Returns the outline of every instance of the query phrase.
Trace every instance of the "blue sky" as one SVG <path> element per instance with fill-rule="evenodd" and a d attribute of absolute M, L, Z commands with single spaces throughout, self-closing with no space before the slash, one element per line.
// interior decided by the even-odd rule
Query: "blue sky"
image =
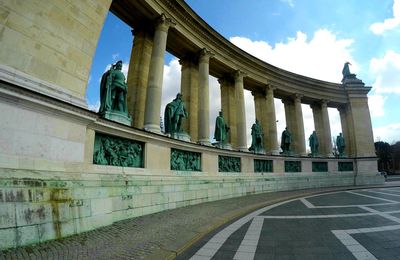
<path fill-rule="evenodd" d="M 222 35 L 236 45 L 255 56 L 274 65 L 293 72 L 323 80 L 340 83 L 343 62 L 348 61 L 352 63 L 351 70 L 369 86 L 374 87 L 369 94 L 369 102 L 375 139 L 391 143 L 400 140 L 400 47 L 400 0 L 278 0 L 273 1 L 247 0 L 188 0 L 187 2 L 197 14 Z M 133 38 L 129 27 L 109 12 L 104 25 L 93 62 L 87 93 L 87 100 L 90 108 L 98 106 L 99 94 L 99 79 L 109 64 L 121 59 L 125 63 L 124 70 L 128 69 Z M 180 66 L 176 58 L 166 53 L 164 72 L 162 112 L 166 103 L 170 102 L 179 89 L 180 83 Z M 210 132 L 213 133 L 213 122 L 220 108 L 218 83 L 215 78 L 210 77 L 210 97 L 216 101 L 211 100 Z M 246 91 L 246 119 L 249 130 L 254 120 L 254 105 L 251 94 Z M 329 109 L 332 136 L 336 136 L 340 131 L 340 122 L 337 110 Z M 313 123 L 311 109 L 303 104 L 306 138 L 310 135 L 313 129 Z M 278 123 L 278 131 L 282 131 L 285 125 L 283 107 L 280 100 L 275 99 Z"/>

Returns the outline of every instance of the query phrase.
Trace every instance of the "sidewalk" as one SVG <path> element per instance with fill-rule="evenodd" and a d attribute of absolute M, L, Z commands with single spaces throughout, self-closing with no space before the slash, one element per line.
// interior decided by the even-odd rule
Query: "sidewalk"
<path fill-rule="evenodd" d="M 271 204 L 290 199 L 324 192 L 362 188 L 367 186 L 357 187 L 350 187 L 342 187 L 278 192 L 274 192 L 229 199 L 206 203 L 167 211 L 118 222 L 110 226 L 59 240 L 46 242 L 42 244 L 0 252 L 0 259 L 131 259 L 172 259 L 214 229 L 258 208 Z M 390 182 L 378 187 L 400 186 L 400 182 Z"/>

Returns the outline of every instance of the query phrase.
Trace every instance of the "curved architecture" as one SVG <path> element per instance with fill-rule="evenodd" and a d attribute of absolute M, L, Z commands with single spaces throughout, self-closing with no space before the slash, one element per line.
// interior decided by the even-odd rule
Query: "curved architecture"
<path fill-rule="evenodd" d="M 39 1 L 8 2 L 0 4 L 0 113 L 2 122 L 0 148 L 0 246 L 4 248 L 30 244 L 83 232 L 124 219 L 203 202 L 270 191 L 329 186 L 359 185 L 382 182 L 383 178 L 378 176 L 367 96 L 370 88 L 355 77 L 337 84 L 314 79 L 283 70 L 257 59 L 229 42 L 197 15 L 184 1 L 162 0 L 76 1 L 63 0 L 52 3 Z M 109 10 L 133 28 L 133 45 L 127 81 L 128 89 L 127 97 L 128 109 L 133 118 L 133 126 L 127 126 L 105 119 L 87 109 L 85 96 L 88 78 L 98 39 L 106 16 Z M 160 124 L 162 83 L 165 50 L 178 57 L 182 66 L 181 81 L 181 93 L 190 116 L 183 127 L 191 135 L 191 143 L 170 138 L 161 133 Z M 210 144 L 209 119 L 209 75 L 215 76 L 220 84 L 222 112 L 230 128 L 229 142 L 233 150 L 215 148 Z M 248 152 L 244 89 L 251 91 L 254 97 L 256 115 L 263 129 L 266 155 Z M 276 125 L 274 98 L 280 98 L 284 104 L 287 126 L 292 135 L 292 151 L 289 156 L 281 156 Z M 309 104 L 313 110 L 315 129 L 319 141 L 320 157 L 309 157 L 306 152 L 303 120 L 301 104 Z M 345 142 L 345 157 L 333 156 L 328 107 L 338 108 L 340 114 L 342 130 Z"/>

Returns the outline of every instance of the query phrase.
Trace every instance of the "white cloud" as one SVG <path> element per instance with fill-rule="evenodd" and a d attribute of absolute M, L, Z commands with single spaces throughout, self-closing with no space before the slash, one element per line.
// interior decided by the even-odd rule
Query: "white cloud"
<path fill-rule="evenodd" d="M 385 96 L 373 94 L 368 97 L 368 105 L 370 110 L 371 116 L 372 117 L 383 117 L 385 113 L 384 112 L 384 105 L 386 98 Z"/>
<path fill-rule="evenodd" d="M 342 70 L 344 62 L 350 61 L 352 65 L 351 72 L 356 73 L 359 67 L 352 57 L 351 52 L 352 39 L 337 39 L 336 35 L 330 31 L 325 29 L 320 29 L 314 33 L 311 40 L 307 40 L 307 35 L 298 31 L 295 38 L 289 38 L 287 42 L 276 43 L 274 47 L 263 41 L 253 41 L 247 38 L 238 36 L 229 38 L 231 42 L 256 57 L 278 67 L 306 76 L 332 82 L 340 82 L 342 79 Z"/>
<path fill-rule="evenodd" d="M 100 106 L 100 102 L 98 99 L 97 102 L 94 104 L 89 103 L 89 102 L 87 99 L 88 107 L 89 110 L 97 113 L 99 110 Z"/>
<path fill-rule="evenodd" d="M 113 54 L 112 55 L 112 60 L 115 61 L 117 60 L 120 55 L 119 53 L 115 53 Z"/>
<path fill-rule="evenodd" d="M 291 7 L 293 8 L 294 7 L 294 3 L 293 0 L 279 0 L 282 2 L 287 4 Z"/>
<path fill-rule="evenodd" d="M 387 50 L 383 58 L 372 58 L 370 62 L 370 69 L 371 73 L 376 80 L 373 85 L 377 93 L 394 94 L 400 94 L 400 82 L 399 78 L 400 72 L 400 53 L 391 50 Z"/>
<path fill-rule="evenodd" d="M 400 133 L 400 123 L 396 123 L 392 124 L 389 124 L 384 126 L 378 127 L 373 129 L 375 142 L 376 141 L 384 141 L 389 143 L 393 143 L 399 141 Z"/>
<path fill-rule="evenodd" d="M 391 18 L 386 19 L 382 22 L 378 22 L 371 24 L 369 28 L 373 33 L 378 35 L 382 34 L 386 31 L 391 30 L 399 26 L 400 24 L 400 0 L 394 0 L 393 7 L 393 17 Z"/>

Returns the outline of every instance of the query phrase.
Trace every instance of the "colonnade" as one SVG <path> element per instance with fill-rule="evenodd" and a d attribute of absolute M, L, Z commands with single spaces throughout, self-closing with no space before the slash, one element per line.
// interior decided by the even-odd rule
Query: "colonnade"
<path fill-rule="evenodd" d="M 152 132 L 161 133 L 160 124 L 161 101 L 164 59 L 169 29 L 175 26 L 174 22 L 163 14 L 156 21 L 153 29 L 143 28 L 135 28 L 130 67 L 127 80 L 128 88 L 127 100 L 129 112 L 133 117 L 133 126 Z M 182 68 L 181 81 L 181 93 L 190 117 L 184 122 L 183 129 L 189 133 L 192 141 L 205 145 L 210 145 L 209 114 L 209 80 L 210 60 L 214 58 L 214 54 L 208 48 L 203 48 L 196 52 L 190 52 L 184 57 L 179 57 Z M 366 94 L 367 92 L 357 91 L 352 94 L 343 86 L 344 90 L 348 93 L 348 102 L 335 107 L 339 109 L 343 133 L 346 143 L 346 155 L 351 156 L 374 156 L 374 151 L 369 142 L 373 145 L 372 136 L 372 129 L 370 121 L 363 123 L 361 118 L 370 118 Z M 247 151 L 248 147 L 247 142 L 246 115 L 244 97 L 244 78 L 248 77 L 247 73 L 239 69 L 233 69 L 230 73 L 226 73 L 218 79 L 221 90 L 221 108 L 225 119 L 230 128 L 229 142 L 235 150 Z M 267 154 L 279 154 L 278 138 L 274 100 L 274 93 L 280 86 L 276 84 L 266 83 L 260 91 L 253 91 L 256 117 L 260 122 L 264 132 L 264 146 Z M 303 116 L 301 107 L 303 95 L 299 93 L 285 95 L 283 99 L 287 127 L 293 136 L 292 148 L 294 155 L 303 156 L 307 155 L 306 151 Z M 315 128 L 320 145 L 320 156 L 332 156 L 332 142 L 328 111 L 329 100 L 323 99 L 311 102 Z M 366 134 L 363 126 L 369 128 Z"/>

